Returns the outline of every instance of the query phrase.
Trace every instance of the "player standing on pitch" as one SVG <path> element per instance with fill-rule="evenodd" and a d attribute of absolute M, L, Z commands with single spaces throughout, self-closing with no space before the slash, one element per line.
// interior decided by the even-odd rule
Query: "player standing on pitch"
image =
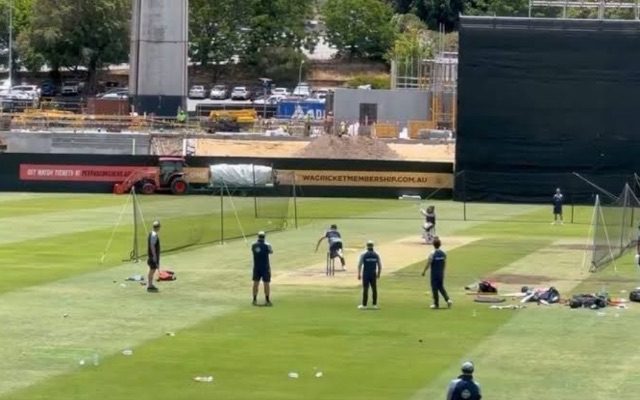
<path fill-rule="evenodd" d="M 373 241 L 369 240 L 366 245 L 366 250 L 360 257 L 358 265 L 358 279 L 362 281 L 363 289 L 362 298 L 362 302 L 358 307 L 358 309 L 366 309 L 368 301 L 368 292 L 370 286 L 372 290 L 372 300 L 373 309 L 378 309 L 377 300 L 377 281 L 380 277 L 382 266 L 381 259 L 377 252 L 374 251 L 374 245 Z"/>
<path fill-rule="evenodd" d="M 149 268 L 147 291 L 150 292 L 159 292 L 158 288 L 153 284 L 155 273 L 159 270 L 160 262 L 159 264 L 160 256 L 160 242 L 159 233 L 161 226 L 160 221 L 154 221 L 152 227 L 152 231 L 149 233 L 147 241 L 148 247 L 147 253 L 148 257 L 147 263 Z"/>
<path fill-rule="evenodd" d="M 257 241 L 250 247 L 253 255 L 253 300 L 252 305 L 257 306 L 257 298 L 259 287 L 260 280 L 263 282 L 266 306 L 272 306 L 270 299 L 270 287 L 271 273 L 269 256 L 273 253 L 271 245 L 265 241 L 265 232 L 259 232 Z"/>
<path fill-rule="evenodd" d="M 341 235 L 337 229 L 337 224 L 332 224 L 329 229 L 323 236 L 319 238 L 315 250 L 317 252 L 320 245 L 323 240 L 327 239 L 329 246 L 329 253 L 330 261 L 337 257 L 339 258 L 342 266 L 342 271 L 346 271 L 346 264 L 345 259 L 343 253 L 343 245 Z"/>
<path fill-rule="evenodd" d="M 423 225 L 423 231 L 424 229 L 423 237 L 427 245 L 433 243 L 433 239 L 436 233 L 435 228 L 436 230 L 436 221 L 435 206 L 429 206 L 426 210 L 420 209 L 421 214 L 425 217 L 425 222 Z"/>
<path fill-rule="evenodd" d="M 436 236 L 433 241 L 434 251 L 429 256 L 425 267 L 422 273 L 424 277 L 428 269 L 431 269 L 431 273 L 430 280 L 433 298 L 433 303 L 430 307 L 433 309 L 439 309 L 439 293 L 441 293 L 447 303 L 448 308 L 452 307 L 452 302 L 448 295 L 443 283 L 444 281 L 444 276 L 446 265 L 446 253 L 441 248 L 441 240 Z"/>
<path fill-rule="evenodd" d="M 558 222 L 563 225 L 563 214 L 562 210 L 564 198 L 561 192 L 560 188 L 557 188 L 555 193 L 553 197 L 553 206 L 554 222 L 551 224 L 558 224 Z"/>

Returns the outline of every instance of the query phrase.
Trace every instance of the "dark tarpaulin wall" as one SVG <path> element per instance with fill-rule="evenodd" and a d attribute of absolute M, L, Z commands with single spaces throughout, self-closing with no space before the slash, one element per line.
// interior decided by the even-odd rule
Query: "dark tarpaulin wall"
<path fill-rule="evenodd" d="M 566 20 L 462 17 L 460 32 L 459 101 L 456 170 L 464 171 L 465 191 L 458 182 L 454 193 L 457 199 L 536 202 L 546 200 L 557 186 L 568 185 L 566 176 L 574 171 L 588 174 L 607 190 L 617 194 L 625 183 L 619 179 L 597 179 L 598 176 L 628 176 L 640 170 L 640 131 L 638 127 L 640 96 L 640 23 L 635 21 Z"/>

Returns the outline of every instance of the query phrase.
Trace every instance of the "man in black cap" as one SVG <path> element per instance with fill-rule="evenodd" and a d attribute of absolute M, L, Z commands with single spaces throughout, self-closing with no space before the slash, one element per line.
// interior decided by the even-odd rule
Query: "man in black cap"
<path fill-rule="evenodd" d="M 263 282 L 266 306 L 272 306 L 270 299 L 270 287 L 271 273 L 269 256 L 273 253 L 271 245 L 265 241 L 266 234 L 262 231 L 258 233 L 258 239 L 251 247 L 253 258 L 253 300 L 252 305 L 257 306 L 257 298 L 259 287 L 260 280 Z"/>
<path fill-rule="evenodd" d="M 449 385 L 447 395 L 447 400 L 481 400 L 482 398 L 480 386 L 477 382 L 473 380 L 474 364 L 468 361 L 463 363 L 461 368 L 462 374 L 457 378 L 452 380 Z"/>
<path fill-rule="evenodd" d="M 151 232 L 149 233 L 147 242 L 148 246 L 147 252 L 148 258 L 147 263 L 149 268 L 148 275 L 148 279 L 147 292 L 158 292 L 158 288 L 153 283 L 154 277 L 157 270 L 158 272 L 160 265 L 160 242 L 159 233 L 161 226 L 160 221 L 154 221 Z"/>
<path fill-rule="evenodd" d="M 374 251 L 374 245 L 373 241 L 369 240 L 366 245 L 366 251 L 361 255 L 358 266 L 358 279 L 362 281 L 363 289 L 362 302 L 357 308 L 362 310 L 367 308 L 369 286 L 372 290 L 372 300 L 373 309 L 378 309 L 377 300 L 377 281 L 380 277 L 382 266 L 381 259 L 377 252 Z"/>

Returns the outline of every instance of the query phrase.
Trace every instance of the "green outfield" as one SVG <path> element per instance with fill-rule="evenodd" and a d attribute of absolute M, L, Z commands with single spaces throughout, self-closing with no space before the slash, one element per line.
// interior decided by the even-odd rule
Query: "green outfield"
<path fill-rule="evenodd" d="M 549 206 L 472 204 L 437 201 L 438 233 L 450 258 L 446 285 L 455 303 L 451 310 L 431 310 L 427 279 L 419 276 L 429 248 L 420 242 L 419 202 L 393 200 L 321 199 L 271 199 L 155 196 L 139 199 L 146 224 L 157 217 L 163 221 L 162 242 L 167 243 L 193 242 L 199 244 L 163 255 L 162 265 L 177 272 L 177 281 L 159 284 L 160 294 L 149 294 L 137 283 L 124 281 L 128 276 L 145 273 L 145 263 L 125 262 L 132 250 L 134 226 L 130 197 L 106 195 L 0 194 L 0 400 L 139 399 L 256 399 L 266 400 L 309 399 L 444 399 L 447 382 L 456 376 L 462 360 L 473 360 L 486 399 L 612 399 L 640 391 L 640 382 L 632 376 L 640 357 L 635 352 L 635 333 L 640 327 L 640 307 L 573 310 L 563 306 L 532 306 L 519 310 L 494 310 L 464 294 L 464 286 L 480 278 L 494 278 L 503 292 L 518 291 L 522 285 L 557 286 L 563 295 L 604 289 L 616 297 L 639 285 L 640 275 L 629 253 L 598 274 L 589 274 L 583 263 L 592 209 L 587 206 L 569 210 L 575 223 L 552 226 Z M 268 239 L 273 246 L 273 308 L 251 307 L 251 272 L 249 243 L 260 229 L 269 230 Z M 354 264 L 366 240 L 374 240 L 385 264 L 379 286 L 381 311 L 360 311 L 356 307 L 361 299 Z M 337 223 L 345 239 L 348 271 L 331 278 L 323 276 L 325 252 L 313 253 L 316 240 L 330 223 Z M 193 381 L 195 376 L 214 376 L 211 384 Z M 138 219 L 138 238 L 144 237 L 144 224 Z M 300 374 L 298 380 L 287 377 L 290 371 Z"/>

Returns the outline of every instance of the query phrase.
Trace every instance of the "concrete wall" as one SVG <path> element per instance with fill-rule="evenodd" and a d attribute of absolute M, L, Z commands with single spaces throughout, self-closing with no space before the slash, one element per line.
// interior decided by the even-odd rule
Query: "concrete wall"
<path fill-rule="evenodd" d="M 429 117 L 430 101 L 430 95 L 427 91 L 411 90 L 374 90 L 352 89 L 335 89 L 333 108 L 335 121 L 358 121 L 360 117 L 360 104 L 364 103 L 377 104 L 377 120 L 380 122 L 397 122 L 405 123 L 409 120 L 425 120 Z"/>
<path fill-rule="evenodd" d="M 141 155 L 147 155 L 150 151 L 150 136 L 141 134 L 124 134 L 86 133 L 63 133 L 59 132 L 49 133 L 5 132 L 0 132 L 0 138 L 7 144 L 7 153 L 46 153 L 69 154 L 95 154 L 128 155 L 134 154 Z"/>
<path fill-rule="evenodd" d="M 176 105 L 186 109 L 188 40 L 188 0 L 134 0 L 133 5 L 130 61 L 131 69 L 129 86 L 133 101 L 139 113 L 147 112 L 165 116 L 176 115 Z"/>

